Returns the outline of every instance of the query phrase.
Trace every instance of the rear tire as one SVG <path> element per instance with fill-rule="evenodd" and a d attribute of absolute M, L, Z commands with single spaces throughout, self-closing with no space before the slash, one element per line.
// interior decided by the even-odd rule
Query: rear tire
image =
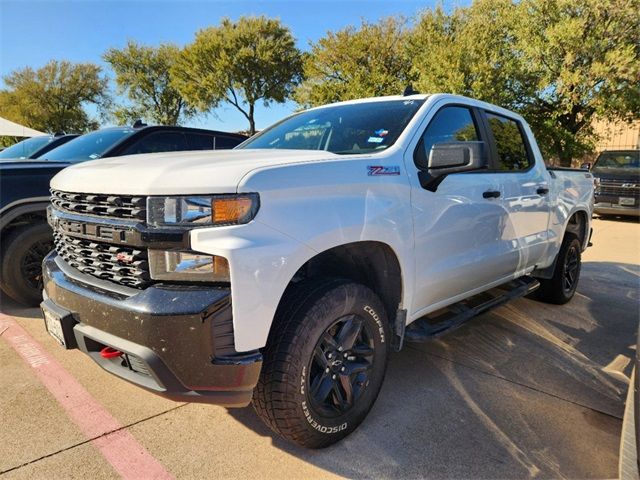
<path fill-rule="evenodd" d="M 0 257 L 1 284 L 3 292 L 16 301 L 26 306 L 36 307 L 42 300 L 42 262 L 47 253 L 53 248 L 52 231 L 48 224 L 42 222 L 17 228 L 2 240 L 2 249 Z"/>
<path fill-rule="evenodd" d="M 578 237 L 572 233 L 566 233 L 557 258 L 553 276 L 551 279 L 540 279 L 540 287 L 534 294 L 535 298 L 541 301 L 548 303 L 561 305 L 570 301 L 574 295 L 578 284 L 581 268 L 581 254 L 582 246 Z"/>
<path fill-rule="evenodd" d="M 378 395 L 385 375 L 390 337 L 387 318 L 383 305 L 375 293 L 364 285 L 341 279 L 314 279 L 301 282 L 288 291 L 279 308 L 264 352 L 264 359 L 260 378 L 254 392 L 253 405 L 256 412 L 272 430 L 288 440 L 308 448 L 323 448 L 335 443 L 354 431 L 367 415 Z"/>

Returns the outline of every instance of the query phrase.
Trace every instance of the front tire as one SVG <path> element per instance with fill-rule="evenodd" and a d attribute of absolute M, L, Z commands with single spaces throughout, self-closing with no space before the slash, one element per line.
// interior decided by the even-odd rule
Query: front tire
<path fill-rule="evenodd" d="M 389 337 L 387 317 L 384 308 L 376 294 L 364 285 L 341 279 L 304 280 L 290 289 L 278 310 L 264 354 L 262 371 L 254 393 L 253 405 L 257 413 L 270 428 L 286 439 L 308 448 L 323 448 L 340 440 L 356 429 L 371 409 L 379 393 L 386 371 Z"/>
<path fill-rule="evenodd" d="M 535 298 L 547 303 L 562 305 L 570 301 L 573 297 L 577 288 L 581 270 L 581 254 L 582 246 L 578 237 L 572 233 L 567 233 L 564 238 L 558 255 L 552 279 L 540 279 L 540 287 L 535 293 Z"/>
<path fill-rule="evenodd" d="M 53 248 L 52 230 L 46 223 L 38 222 L 38 223 L 21 227 L 14 230 L 2 241 L 1 264 L 0 268 L 2 289 L 12 299 L 26 306 L 37 307 L 42 300 L 42 262 L 47 253 Z"/>

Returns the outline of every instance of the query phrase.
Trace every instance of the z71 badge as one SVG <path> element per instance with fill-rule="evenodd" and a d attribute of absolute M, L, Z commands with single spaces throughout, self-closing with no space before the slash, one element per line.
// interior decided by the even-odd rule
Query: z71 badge
<path fill-rule="evenodd" d="M 400 166 L 367 166 L 369 176 L 393 175 L 400 175 Z"/>

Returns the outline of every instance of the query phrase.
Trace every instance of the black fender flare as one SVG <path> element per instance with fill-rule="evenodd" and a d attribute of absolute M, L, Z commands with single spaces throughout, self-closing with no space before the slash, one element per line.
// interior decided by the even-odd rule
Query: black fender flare
<path fill-rule="evenodd" d="M 0 231 L 4 229 L 8 225 L 15 219 L 22 215 L 29 213 L 41 213 L 46 214 L 46 210 L 49 204 L 49 199 L 41 199 L 31 199 L 18 202 L 9 205 L 0 212 Z"/>

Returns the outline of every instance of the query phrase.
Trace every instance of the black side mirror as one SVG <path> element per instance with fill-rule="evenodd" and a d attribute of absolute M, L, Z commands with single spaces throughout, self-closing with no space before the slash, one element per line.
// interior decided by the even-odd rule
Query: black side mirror
<path fill-rule="evenodd" d="M 583 163 L 580 167 L 580 169 L 589 171 L 591 169 L 592 165 L 590 162 L 586 162 L 588 163 Z"/>
<path fill-rule="evenodd" d="M 446 176 L 453 173 L 467 172 L 487 168 L 488 164 L 486 153 L 485 143 L 480 141 L 474 142 L 462 142 L 440 143 L 433 145 L 429 154 L 426 169 L 419 171 L 418 176 L 422 187 L 431 191 L 435 191 L 437 187 Z"/>

